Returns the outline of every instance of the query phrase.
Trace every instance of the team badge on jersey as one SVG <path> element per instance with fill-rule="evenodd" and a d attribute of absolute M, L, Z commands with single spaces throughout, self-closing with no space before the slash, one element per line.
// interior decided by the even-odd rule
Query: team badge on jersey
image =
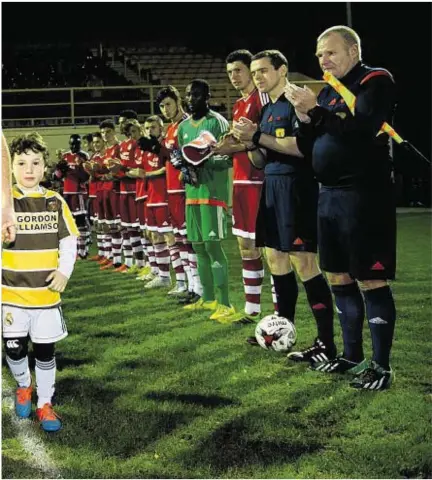
<path fill-rule="evenodd" d="M 345 112 L 336 112 L 336 115 L 343 119 L 345 119 L 347 115 Z"/>
<path fill-rule="evenodd" d="M 285 129 L 283 128 L 278 128 L 275 130 L 275 134 L 276 138 L 284 138 L 285 136 Z"/>
<path fill-rule="evenodd" d="M 11 312 L 8 312 L 5 316 L 4 320 L 4 324 L 8 326 L 11 326 L 13 323 L 13 317 Z"/>
<path fill-rule="evenodd" d="M 47 200 L 46 205 L 47 211 L 51 212 L 55 212 L 59 211 L 60 205 L 60 201 L 56 198 L 51 198 Z"/>

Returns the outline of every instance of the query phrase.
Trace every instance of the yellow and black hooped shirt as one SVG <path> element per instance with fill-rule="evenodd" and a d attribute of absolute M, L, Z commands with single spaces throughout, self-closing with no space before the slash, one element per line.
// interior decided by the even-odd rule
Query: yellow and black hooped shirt
<path fill-rule="evenodd" d="M 59 262 L 59 244 L 60 240 L 69 236 L 79 236 L 78 230 L 67 204 L 58 193 L 42 188 L 40 192 L 24 193 L 15 185 L 13 191 L 14 205 L 17 224 L 17 230 L 16 241 L 2 251 L 2 304 L 24 308 L 51 308 L 61 303 L 60 293 L 50 291 L 45 280 L 50 273 L 58 268 Z"/>

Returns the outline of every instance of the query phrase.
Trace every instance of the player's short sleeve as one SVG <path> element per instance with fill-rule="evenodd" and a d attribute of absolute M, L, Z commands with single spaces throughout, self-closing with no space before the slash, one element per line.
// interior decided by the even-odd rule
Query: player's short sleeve
<path fill-rule="evenodd" d="M 78 237 L 80 234 L 70 210 L 66 202 L 60 195 L 56 195 L 57 203 L 59 208 L 58 211 L 59 212 L 58 219 L 58 235 L 60 240 L 69 236 L 74 236 Z"/>
<path fill-rule="evenodd" d="M 216 140 L 220 140 L 222 136 L 226 134 L 229 130 L 229 124 L 227 120 L 222 116 L 218 115 L 213 118 L 212 126 L 212 130 L 211 133 L 215 136 Z"/>
<path fill-rule="evenodd" d="M 184 145 L 183 138 L 183 127 L 185 122 L 181 122 L 179 125 L 178 129 L 178 133 L 177 138 L 179 147 L 181 147 Z"/>
<path fill-rule="evenodd" d="M 120 143 L 117 143 L 114 147 L 110 152 L 111 154 L 111 158 L 116 159 L 121 159 L 121 148 Z"/>

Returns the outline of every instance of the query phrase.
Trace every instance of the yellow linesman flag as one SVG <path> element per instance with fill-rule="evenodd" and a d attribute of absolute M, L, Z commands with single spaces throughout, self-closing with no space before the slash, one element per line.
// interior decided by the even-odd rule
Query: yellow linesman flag
<path fill-rule="evenodd" d="M 355 115 L 356 96 L 345 86 L 331 73 L 326 71 L 323 77 L 326 82 L 335 89 L 344 100 L 349 109 L 353 116 Z M 389 124 L 385 122 L 378 133 L 377 136 L 383 133 L 387 133 L 390 137 L 400 144 L 404 141 L 394 129 Z"/>

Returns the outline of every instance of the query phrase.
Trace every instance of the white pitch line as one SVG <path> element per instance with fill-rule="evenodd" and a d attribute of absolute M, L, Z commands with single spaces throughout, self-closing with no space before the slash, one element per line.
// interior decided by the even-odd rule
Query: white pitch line
<path fill-rule="evenodd" d="M 32 430 L 32 420 L 20 419 L 14 414 L 14 398 L 15 392 L 3 378 L 2 385 L 3 404 L 7 409 L 19 441 L 27 453 L 31 456 L 32 462 L 28 462 L 30 465 L 39 469 L 46 475 L 46 478 L 55 478 L 61 479 L 62 477 L 59 470 L 52 461 L 43 443 L 35 434 Z"/>

